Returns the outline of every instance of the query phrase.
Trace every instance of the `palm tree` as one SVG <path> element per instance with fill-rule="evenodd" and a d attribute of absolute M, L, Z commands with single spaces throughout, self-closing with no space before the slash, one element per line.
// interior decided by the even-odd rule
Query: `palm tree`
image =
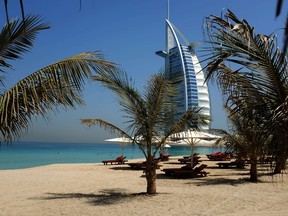
<path fill-rule="evenodd" d="M 48 111 L 57 111 L 60 106 L 66 108 L 70 107 L 74 108 L 77 104 L 80 105 L 84 103 L 80 94 L 83 89 L 84 85 L 86 79 L 90 78 L 93 72 L 114 70 L 116 65 L 103 59 L 100 52 L 90 52 L 84 53 L 65 59 L 43 68 L 31 74 L 17 83 L 9 89 L 5 89 L 4 81 L 5 69 L 14 68 L 8 61 L 20 59 L 23 53 L 30 51 L 31 48 L 39 31 L 49 28 L 48 23 L 42 23 L 41 17 L 29 15 L 25 19 L 25 25 L 17 19 L 11 21 L 3 27 L 0 33 L 0 71 L 3 75 L 0 78 L 1 89 L 0 96 L 0 127 L 1 135 L 0 140 L 9 142 L 20 137 L 30 126 L 32 116 L 39 116 L 47 117 Z"/>
<path fill-rule="evenodd" d="M 156 167 L 154 162 L 154 158 L 159 148 L 164 145 L 165 142 L 170 135 L 174 133 L 179 132 L 187 127 L 193 127 L 197 129 L 202 126 L 207 124 L 207 118 L 201 114 L 201 108 L 194 108 L 185 112 L 181 118 L 177 120 L 173 119 L 176 109 L 174 98 L 177 93 L 177 79 L 167 77 L 160 73 L 152 76 L 147 85 L 143 94 L 143 95 L 133 87 L 131 80 L 126 73 L 119 73 L 115 72 L 109 73 L 102 72 L 93 78 L 102 84 L 113 92 L 118 96 L 120 106 L 122 107 L 122 111 L 126 113 L 125 117 L 127 118 L 127 129 L 123 130 L 112 124 L 100 119 L 81 119 L 82 123 L 87 126 L 99 125 L 119 135 L 125 136 L 133 140 L 133 145 L 137 145 L 144 155 L 146 159 L 147 166 L 146 168 L 147 194 L 156 194 Z M 199 125 L 195 126 L 196 119 L 199 123 Z"/>
<path fill-rule="evenodd" d="M 245 20 L 239 20 L 234 13 L 228 10 L 224 18 L 213 16 L 207 17 L 207 33 L 209 37 L 207 50 L 209 53 L 207 59 L 209 62 L 206 67 L 208 80 L 216 78 L 225 98 L 228 107 L 233 111 L 231 115 L 236 114 L 252 121 L 257 125 L 257 133 L 261 133 L 261 141 L 273 137 L 270 147 L 270 152 L 275 155 L 276 159 L 275 174 L 280 172 L 288 156 L 288 148 L 286 140 L 288 139 L 287 131 L 288 127 L 287 122 L 288 118 L 280 118 L 279 116 L 286 116 L 288 96 L 287 81 L 287 55 L 284 55 L 277 46 L 277 38 L 273 35 L 269 36 L 255 33 L 255 29 Z"/>
<path fill-rule="evenodd" d="M 233 112 L 229 107 L 225 107 L 230 117 L 229 119 L 231 123 L 233 130 L 232 128 L 233 133 L 231 134 L 227 133 L 217 142 L 221 142 L 221 144 L 225 144 L 228 149 L 235 152 L 239 160 L 241 160 L 248 157 L 250 160 L 250 181 L 257 181 L 258 176 L 257 175 L 257 159 L 262 156 L 265 152 L 266 144 L 267 139 L 266 134 L 262 133 L 261 127 L 259 127 L 258 123 L 255 119 L 253 114 L 248 119 L 246 114 L 241 114 L 237 112 L 232 115 L 230 114 Z"/>

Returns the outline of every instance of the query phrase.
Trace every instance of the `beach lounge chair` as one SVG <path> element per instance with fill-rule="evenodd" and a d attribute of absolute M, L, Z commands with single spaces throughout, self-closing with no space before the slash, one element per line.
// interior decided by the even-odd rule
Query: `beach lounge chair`
<path fill-rule="evenodd" d="M 178 178 L 189 178 L 202 177 L 206 177 L 209 173 L 203 170 L 208 166 L 206 164 L 202 164 L 198 167 L 196 167 L 191 170 L 181 170 L 175 171 L 173 175 Z"/>
<path fill-rule="evenodd" d="M 169 159 L 170 155 L 168 154 L 160 154 L 159 159 L 161 159 L 161 161 L 169 161 Z"/>
<path fill-rule="evenodd" d="M 207 176 L 208 172 L 204 171 L 204 167 L 205 169 L 207 166 L 206 164 L 202 164 L 198 167 L 193 168 L 185 168 L 171 169 L 163 169 L 164 173 L 165 171 L 165 175 L 166 175 L 178 178 L 188 178 L 203 177 Z"/>
<path fill-rule="evenodd" d="M 138 163 L 127 163 L 132 169 L 139 170 L 145 170 L 147 166 L 145 162 L 140 162 Z M 160 167 L 164 166 L 160 164 L 156 164 L 156 169 L 160 169 Z"/>
<path fill-rule="evenodd" d="M 236 161 L 226 162 L 220 162 L 216 164 L 221 168 L 242 168 L 242 169 L 244 168 L 246 164 L 245 165 L 245 160 L 234 160 Z"/>
<path fill-rule="evenodd" d="M 275 160 L 275 158 L 271 156 L 265 156 L 267 157 L 260 158 L 258 162 L 257 163 L 269 164 L 272 165 Z"/>
<path fill-rule="evenodd" d="M 189 157 L 185 157 L 178 159 L 179 162 L 185 164 L 186 163 L 190 163 L 191 161 L 191 156 L 187 156 Z M 199 159 L 201 158 L 198 156 L 193 156 L 193 162 L 196 161 L 197 162 L 201 162 Z"/>
<path fill-rule="evenodd" d="M 126 164 L 129 165 L 132 169 L 141 170 L 146 170 L 147 164 L 147 163 L 145 160 L 144 162 L 140 162 L 128 163 Z M 163 166 L 164 165 L 158 163 L 162 160 L 158 158 L 156 159 L 154 159 L 154 164 L 156 167 L 156 169 L 161 169 L 159 168 Z"/>
<path fill-rule="evenodd" d="M 174 171 L 183 170 L 191 170 L 198 164 L 200 163 L 196 161 L 193 161 L 193 167 L 191 167 L 191 163 L 187 163 L 187 164 L 179 168 L 168 168 L 162 169 L 163 173 L 164 171 L 166 175 L 170 175 L 173 174 Z"/>
<path fill-rule="evenodd" d="M 207 156 L 209 160 L 219 161 L 230 160 L 231 158 L 231 157 L 230 153 L 220 152 L 216 152 L 214 153 L 205 155 Z"/>
<path fill-rule="evenodd" d="M 109 162 L 112 166 L 112 164 L 123 164 L 128 161 L 124 159 L 127 157 L 123 157 L 121 156 L 119 157 L 115 158 L 117 159 L 111 160 L 104 160 L 101 162 L 105 165 L 107 165 Z"/>

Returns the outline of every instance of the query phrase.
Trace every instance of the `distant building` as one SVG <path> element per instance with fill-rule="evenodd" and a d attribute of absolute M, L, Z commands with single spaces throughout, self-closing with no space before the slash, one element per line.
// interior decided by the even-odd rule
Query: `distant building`
<path fill-rule="evenodd" d="M 210 117 L 210 105 L 209 92 L 206 83 L 204 83 L 205 79 L 201 66 L 197 57 L 194 50 L 194 45 L 190 43 L 180 31 L 166 18 L 166 51 L 157 51 L 156 54 L 164 58 L 165 58 L 165 72 L 171 74 L 179 74 L 183 75 L 184 80 L 180 90 L 179 98 L 177 98 L 178 104 L 177 102 L 178 110 L 177 115 L 180 116 L 184 112 L 192 107 L 202 107 L 202 113 Z M 185 45 L 180 43 L 178 39 L 178 35 L 186 43 Z M 210 129 L 208 125 L 206 128 L 201 128 L 204 130 Z"/>

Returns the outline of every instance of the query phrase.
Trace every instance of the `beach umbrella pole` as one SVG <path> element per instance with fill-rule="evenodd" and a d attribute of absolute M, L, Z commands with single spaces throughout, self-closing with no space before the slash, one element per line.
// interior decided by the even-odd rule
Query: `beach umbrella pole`
<path fill-rule="evenodd" d="M 193 168 L 193 142 L 191 145 L 191 168 Z"/>

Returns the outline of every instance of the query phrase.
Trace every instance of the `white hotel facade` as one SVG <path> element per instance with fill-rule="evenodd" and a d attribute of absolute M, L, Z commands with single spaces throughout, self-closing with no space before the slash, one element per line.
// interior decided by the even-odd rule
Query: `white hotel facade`
<path fill-rule="evenodd" d="M 179 98 L 177 98 L 178 104 L 177 103 L 178 115 L 193 107 L 202 107 L 202 113 L 210 117 L 210 104 L 209 93 L 208 88 L 205 82 L 204 72 L 202 72 L 202 68 L 196 55 L 194 49 L 194 47 L 176 27 L 166 18 L 166 51 L 157 51 L 156 54 L 160 56 L 165 58 L 165 72 L 171 74 L 182 74 L 184 82 L 181 86 L 180 91 Z M 181 44 L 179 40 L 181 38 L 186 44 Z M 206 126 L 203 130 L 208 130 L 210 126 Z"/>

